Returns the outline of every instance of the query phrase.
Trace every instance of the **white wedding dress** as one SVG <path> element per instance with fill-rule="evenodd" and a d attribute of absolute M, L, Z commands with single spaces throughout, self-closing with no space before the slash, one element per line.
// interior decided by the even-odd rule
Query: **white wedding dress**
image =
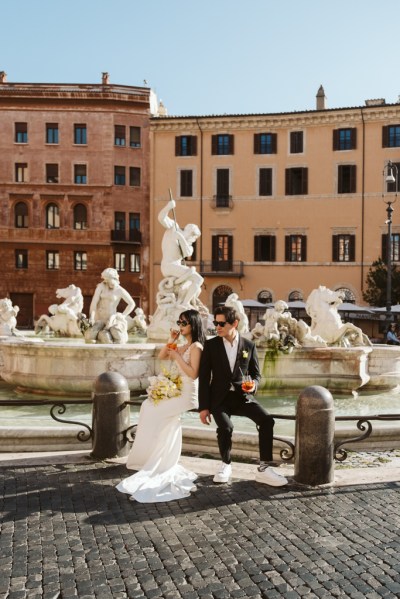
<path fill-rule="evenodd" d="M 180 415 L 184 412 L 198 407 L 198 381 L 192 379 L 180 370 L 182 381 L 181 396 L 163 400 L 156 404 L 148 398 L 142 403 L 135 439 L 127 460 L 126 468 L 139 471 L 123 480 L 116 486 L 117 490 L 130 495 L 132 499 L 142 503 L 162 502 L 180 499 L 188 496 L 196 487 L 193 482 L 198 476 L 177 463 L 180 459 L 182 444 L 182 429 Z M 186 363 L 190 364 L 190 351 L 194 344 L 186 349 L 182 356 Z M 196 342 L 196 346 L 202 346 Z"/>

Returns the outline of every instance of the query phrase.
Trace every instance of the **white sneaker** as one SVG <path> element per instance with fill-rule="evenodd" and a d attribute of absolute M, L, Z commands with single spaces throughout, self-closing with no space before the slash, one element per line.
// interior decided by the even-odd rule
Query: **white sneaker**
<path fill-rule="evenodd" d="M 277 473 L 272 469 L 268 467 L 262 470 L 257 470 L 255 478 L 256 481 L 265 484 L 276 487 L 284 486 L 284 485 L 288 484 L 288 480 L 283 476 Z"/>
<path fill-rule="evenodd" d="M 218 470 L 213 479 L 214 484 L 215 483 L 227 483 L 229 480 L 231 476 L 232 470 L 231 464 L 227 464 L 223 462 L 222 462 Z"/>

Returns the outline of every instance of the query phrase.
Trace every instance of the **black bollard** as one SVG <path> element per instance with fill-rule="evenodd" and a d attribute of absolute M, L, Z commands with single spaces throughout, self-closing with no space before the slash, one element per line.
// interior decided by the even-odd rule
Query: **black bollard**
<path fill-rule="evenodd" d="M 120 374 L 116 372 L 105 372 L 98 376 L 94 383 L 92 395 L 93 399 L 92 424 L 93 432 L 93 444 L 91 456 L 100 459 L 126 456 L 129 451 L 130 447 L 124 431 L 130 426 L 130 405 L 125 403 L 130 400 L 130 391 L 126 379 Z"/>
<path fill-rule="evenodd" d="M 334 480 L 334 437 L 335 423 L 333 399 L 331 393 L 322 386 L 311 386 L 304 389 L 300 394 L 297 402 L 296 415 L 295 462 L 294 480 L 299 483 L 312 486 L 331 484 Z"/>

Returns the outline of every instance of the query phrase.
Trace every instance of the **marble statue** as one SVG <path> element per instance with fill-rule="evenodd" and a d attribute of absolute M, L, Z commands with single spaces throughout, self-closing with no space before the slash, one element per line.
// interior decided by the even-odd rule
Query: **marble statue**
<path fill-rule="evenodd" d="M 174 209 L 176 204 L 172 198 L 159 213 L 158 221 L 165 229 L 161 245 L 162 249 L 161 272 L 164 277 L 159 284 L 158 291 L 156 296 L 157 308 L 147 329 L 147 336 L 151 339 L 163 339 L 169 336 L 170 327 L 177 326 L 175 322 L 181 312 L 188 309 L 197 309 L 205 319 L 208 314 L 208 310 L 202 303 L 199 298 L 204 279 L 196 270 L 194 266 L 188 266 L 184 260 L 193 254 L 193 245 L 202 233 L 196 224 L 187 224 L 182 230 L 175 219 Z M 173 218 L 168 215 L 172 210 Z"/>
<path fill-rule="evenodd" d="M 311 318 L 311 334 L 320 336 L 330 345 L 345 347 L 371 345 L 370 341 L 360 328 L 351 323 L 343 323 L 338 312 L 338 306 L 343 302 L 344 296 L 343 292 L 339 291 L 332 291 L 324 286 L 320 286 L 312 291 L 307 299 L 305 308 L 307 313 Z"/>
<path fill-rule="evenodd" d="M 17 324 L 17 320 L 16 318 L 19 312 L 19 307 L 15 305 L 15 306 L 12 305 L 12 301 L 8 298 L 0 299 L 0 336 L 18 336 L 23 335 L 16 328 Z"/>
<path fill-rule="evenodd" d="M 56 289 L 56 298 L 65 300 L 60 304 L 53 304 L 48 308 L 50 315 L 42 315 L 38 320 L 35 327 L 35 333 L 41 333 L 49 330 L 60 336 L 69 337 L 81 337 L 82 333 L 79 325 L 79 321 L 83 308 L 83 296 L 80 288 L 72 284 L 65 288 Z"/>
<path fill-rule="evenodd" d="M 249 333 L 249 321 L 244 309 L 243 305 L 239 298 L 238 294 L 232 292 L 225 301 L 225 305 L 234 309 L 240 317 L 238 327 L 239 334 L 246 335 Z"/>
<path fill-rule="evenodd" d="M 142 308 L 137 307 L 134 316 L 132 317 L 128 315 L 126 318 L 128 325 L 128 332 L 134 334 L 142 335 L 145 336 L 147 331 L 147 326 L 146 317 Z"/>
<path fill-rule="evenodd" d="M 113 268 L 107 268 L 101 273 L 102 281 L 97 286 L 90 305 L 89 312 L 89 325 L 84 334 L 85 340 L 90 343 L 126 343 L 128 339 L 128 324 L 126 317 L 135 309 L 135 303 L 129 292 L 120 286 L 119 275 L 117 270 Z M 126 306 L 123 312 L 118 312 L 117 309 L 121 299 L 125 302 Z"/>

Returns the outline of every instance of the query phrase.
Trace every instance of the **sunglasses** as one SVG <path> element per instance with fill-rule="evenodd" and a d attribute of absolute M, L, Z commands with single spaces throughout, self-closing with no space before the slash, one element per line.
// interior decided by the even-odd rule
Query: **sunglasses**
<path fill-rule="evenodd" d="M 177 320 L 176 323 L 178 326 L 187 326 L 189 323 L 187 321 L 183 320 Z"/>
<path fill-rule="evenodd" d="M 214 320 L 213 323 L 215 327 L 220 326 L 220 327 L 224 327 L 227 323 L 226 321 L 218 321 Z"/>

